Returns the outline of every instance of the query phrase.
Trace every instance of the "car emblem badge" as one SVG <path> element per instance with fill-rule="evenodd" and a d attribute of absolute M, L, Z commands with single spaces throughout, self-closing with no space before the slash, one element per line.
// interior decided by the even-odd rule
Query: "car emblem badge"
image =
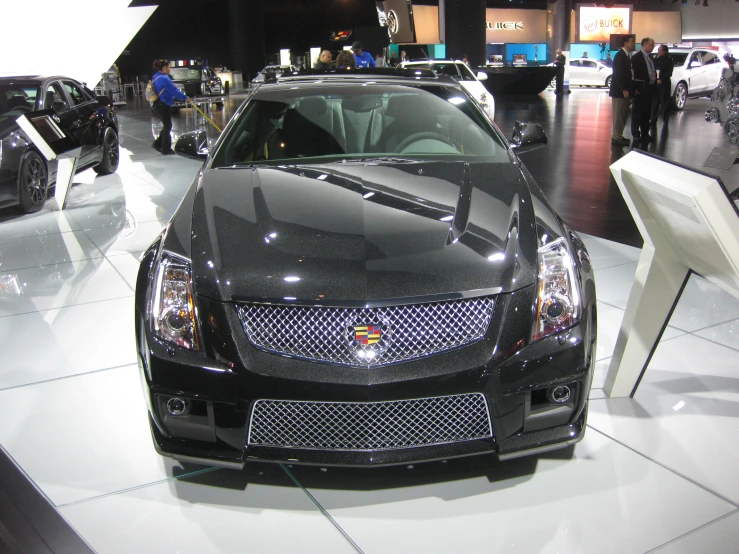
<path fill-rule="evenodd" d="M 387 340 L 390 335 L 389 326 L 381 324 L 359 324 L 357 325 L 350 325 L 347 330 L 349 337 L 349 342 L 359 363 L 363 365 L 372 365 L 377 363 L 377 359 L 387 348 Z"/>

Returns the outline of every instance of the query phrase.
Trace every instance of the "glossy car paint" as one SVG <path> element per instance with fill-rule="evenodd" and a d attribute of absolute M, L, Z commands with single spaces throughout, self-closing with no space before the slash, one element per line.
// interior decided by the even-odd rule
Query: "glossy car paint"
<path fill-rule="evenodd" d="M 112 102 L 96 99 L 89 90 L 84 91 L 90 96 L 87 101 L 75 105 L 65 88 L 60 86 L 66 106 L 55 110 L 62 124 L 73 132 L 83 145 L 82 158 L 78 161 L 77 172 L 99 164 L 103 154 L 102 146 L 106 130 L 111 128 L 118 132 L 118 124 Z M 15 122 L 8 122 L 0 128 L 1 153 L 0 158 L 0 208 L 17 205 L 19 201 L 19 171 L 21 163 L 26 153 L 32 150 L 38 152 L 26 135 Z M 82 88 L 80 83 L 68 77 L 0 77 L 0 84 L 23 83 L 39 87 L 42 92 L 36 100 L 34 110 L 49 109 L 52 105 L 45 105 L 44 92 L 55 83 L 71 82 Z M 57 162 L 46 162 L 49 188 L 55 186 Z"/>
<path fill-rule="evenodd" d="M 583 243 L 555 214 L 526 169 L 511 152 L 514 163 L 494 166 L 463 162 L 361 163 L 212 168 L 208 159 L 164 233 L 143 256 L 136 287 L 136 328 L 141 374 L 147 394 L 154 443 L 159 453 L 179 459 L 239 468 L 249 459 L 297 463 L 366 465 L 398 464 L 491 452 L 507 458 L 564 446 L 582 439 L 594 359 L 596 330 L 595 293 L 592 270 Z M 389 366 L 354 368 L 306 361 L 259 350 L 249 342 L 237 314 L 236 303 L 247 299 L 285 304 L 288 294 L 295 304 L 351 305 L 409 303 L 458 297 L 462 294 L 496 294 L 494 316 L 483 339 L 457 350 Z M 350 451 L 245 446 L 251 409 L 257 399 L 367 402 L 419 398 L 481 391 L 488 400 L 494 437 L 449 444 L 390 450 Z M 198 352 L 176 347 L 153 336 L 147 323 L 147 311 L 157 259 L 164 250 L 192 260 L 195 301 L 203 349 Z M 566 239 L 575 264 L 582 301 L 581 321 L 567 330 L 531 344 L 532 310 L 537 298 L 537 247 L 543 236 Z M 177 395 L 202 403 L 200 415 L 176 419 L 163 411 L 162 398 Z M 539 392 L 560 382 L 572 385 L 576 399 L 565 408 L 541 405 Z M 495 265 L 486 256 L 505 251 L 505 262 Z M 284 276 L 300 276 L 300 281 L 285 282 Z M 269 94 L 269 84 L 257 93 Z"/>

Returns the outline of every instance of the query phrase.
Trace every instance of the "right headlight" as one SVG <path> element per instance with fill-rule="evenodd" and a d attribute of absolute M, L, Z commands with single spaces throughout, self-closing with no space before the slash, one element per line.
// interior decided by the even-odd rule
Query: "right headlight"
<path fill-rule="evenodd" d="M 164 253 L 161 258 L 155 274 L 154 290 L 151 301 L 150 323 L 152 332 L 160 339 L 193 350 L 200 350 L 192 288 L 190 261 L 168 253 Z"/>
<path fill-rule="evenodd" d="M 576 324 L 579 320 L 581 312 L 581 302 L 578 283 L 576 279 L 574 262 L 564 238 L 560 238 L 538 249 L 538 288 L 536 314 L 532 331 L 532 343 L 545 337 L 559 332 Z"/>

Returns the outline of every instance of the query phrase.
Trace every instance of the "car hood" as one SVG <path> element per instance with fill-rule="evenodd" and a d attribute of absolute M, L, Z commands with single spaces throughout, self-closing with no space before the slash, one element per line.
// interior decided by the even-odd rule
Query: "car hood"
<path fill-rule="evenodd" d="M 221 168 L 203 172 L 192 212 L 193 281 L 196 293 L 223 301 L 255 300 L 320 304 L 362 304 L 373 301 L 414 297 L 453 297 L 466 292 L 477 295 L 511 291 L 535 283 L 536 253 L 535 219 L 527 181 L 518 165 L 453 162 L 415 163 L 343 163 L 303 166 Z"/>

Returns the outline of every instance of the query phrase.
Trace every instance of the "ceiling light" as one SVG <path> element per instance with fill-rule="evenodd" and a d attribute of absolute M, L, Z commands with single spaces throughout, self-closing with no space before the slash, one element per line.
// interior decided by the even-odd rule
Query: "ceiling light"
<path fill-rule="evenodd" d="M 285 283 L 286 282 L 296 282 L 300 281 L 300 277 L 294 276 L 288 276 L 284 278 Z"/>

